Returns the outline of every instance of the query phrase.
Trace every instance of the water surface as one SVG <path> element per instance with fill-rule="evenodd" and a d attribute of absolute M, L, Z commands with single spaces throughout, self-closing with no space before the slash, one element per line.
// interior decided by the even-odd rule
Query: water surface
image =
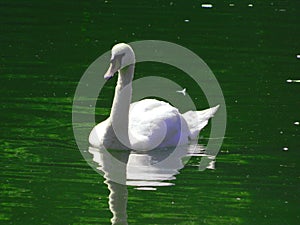
<path fill-rule="evenodd" d="M 217 2 L 135 1 L 126 4 L 122 1 L 78 2 L 57 1 L 43 2 L 33 1 L 0 1 L 1 32 L 0 77 L 1 122 L 0 143 L 1 149 L 0 220 L 2 224 L 110 224 L 112 214 L 109 208 L 109 184 L 85 162 L 77 147 L 73 137 L 71 111 L 74 92 L 82 74 L 97 57 L 109 50 L 114 43 L 122 41 L 128 42 L 151 39 L 170 41 L 188 48 L 197 54 L 208 64 L 221 85 L 227 106 L 228 122 L 224 143 L 216 159 L 215 169 L 197 170 L 202 156 L 195 156 L 170 180 L 171 186 L 157 187 L 153 191 L 138 190 L 133 186 L 128 186 L 127 212 L 128 224 L 299 224 L 299 158 L 300 154 L 299 127 L 295 122 L 300 121 L 299 83 L 286 80 L 300 80 L 300 72 L 299 17 L 300 4 L 296 1 L 256 1 L 247 3 L 232 1 Z M 202 109 L 208 106 L 204 96 L 182 72 L 172 67 L 155 63 L 140 63 L 136 69 L 136 78 L 152 75 L 168 77 L 185 87 L 196 102 L 197 108 Z M 100 122 L 109 115 L 116 78 L 106 84 L 98 99 L 96 120 Z M 200 144 L 205 145 L 209 136 L 209 126 L 201 134 Z M 213 7 L 201 7 L 210 3 Z"/>

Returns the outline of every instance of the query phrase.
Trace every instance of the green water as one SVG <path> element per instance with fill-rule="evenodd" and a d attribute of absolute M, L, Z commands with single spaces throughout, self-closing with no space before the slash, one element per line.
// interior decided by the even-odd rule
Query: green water
<path fill-rule="evenodd" d="M 72 127 L 72 102 L 76 87 L 83 73 L 94 60 L 109 49 L 116 42 L 128 42 L 151 39 L 169 41 L 184 46 L 199 55 L 209 66 L 218 80 L 223 91 L 227 108 L 227 130 L 223 145 L 217 157 L 214 170 L 199 171 L 197 167 L 202 157 L 193 157 L 172 182 L 174 186 L 160 187 L 152 191 L 142 191 L 128 186 L 127 212 L 128 224 L 299 224 L 299 187 L 300 189 L 299 162 L 300 150 L 299 127 L 295 122 L 300 121 L 300 83 L 287 83 L 288 79 L 299 79 L 300 61 L 296 56 L 300 53 L 300 16 L 300 1 L 211 1 L 213 8 L 201 8 L 202 1 L 110 1 L 63 2 L 59 1 L 6 1 L 0 0 L 0 98 L 1 102 L 0 119 L 1 123 L 0 140 L 1 153 L 0 212 L 0 224 L 110 224 L 112 214 L 109 208 L 109 190 L 104 178 L 94 171 L 84 160 L 75 143 Z M 198 97 L 197 107 L 204 108 L 208 106 L 203 94 L 194 90 L 192 85 L 180 76 L 180 71 L 161 65 L 146 63 L 136 66 L 136 77 L 173 74 L 176 82 L 186 86 L 193 97 Z M 108 116 L 113 96 L 115 78 L 105 85 L 97 104 L 99 114 L 95 117 L 99 122 Z M 209 126 L 202 134 L 201 144 L 205 144 L 209 135 Z"/>

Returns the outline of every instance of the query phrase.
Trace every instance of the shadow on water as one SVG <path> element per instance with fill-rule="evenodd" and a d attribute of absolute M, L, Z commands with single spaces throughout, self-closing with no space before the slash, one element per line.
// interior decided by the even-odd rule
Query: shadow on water
<path fill-rule="evenodd" d="M 200 156 L 211 157 L 206 155 L 203 147 L 195 143 L 190 145 L 180 146 L 175 149 L 171 148 L 163 149 L 156 149 L 145 152 L 114 150 L 108 151 L 104 149 L 89 147 L 89 151 L 93 156 L 93 160 L 97 165 L 97 171 L 103 175 L 110 192 L 109 197 L 109 207 L 113 215 L 111 220 L 112 224 L 127 224 L 127 207 L 128 193 L 127 186 L 134 186 L 135 189 L 148 191 L 152 190 L 156 190 L 156 187 L 165 186 L 171 186 L 175 184 L 171 181 L 176 179 L 176 176 L 192 156 Z M 207 168 L 214 169 L 214 161 L 212 161 Z M 119 163 L 115 163 L 117 159 Z"/>

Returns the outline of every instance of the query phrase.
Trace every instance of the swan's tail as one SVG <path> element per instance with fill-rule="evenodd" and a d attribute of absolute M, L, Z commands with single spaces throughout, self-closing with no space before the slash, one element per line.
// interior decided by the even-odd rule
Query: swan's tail
<path fill-rule="evenodd" d="M 219 107 L 219 105 L 216 106 L 205 110 L 199 111 L 189 111 L 183 114 L 183 118 L 185 119 L 187 123 L 191 134 L 190 134 L 189 138 L 192 139 L 196 139 L 198 136 L 201 129 L 207 125 L 210 118 L 214 116 Z"/>

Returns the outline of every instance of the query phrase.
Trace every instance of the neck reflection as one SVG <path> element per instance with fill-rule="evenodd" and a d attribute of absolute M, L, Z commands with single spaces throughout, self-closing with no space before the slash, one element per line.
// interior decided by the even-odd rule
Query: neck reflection
<path fill-rule="evenodd" d="M 159 186 L 170 186 L 175 184 L 171 182 L 184 166 L 184 162 L 187 162 L 191 156 L 208 156 L 205 155 L 202 147 L 197 144 L 188 145 L 175 148 L 161 149 L 157 149 L 146 152 L 142 152 L 122 150 L 107 151 L 109 150 L 90 147 L 89 151 L 93 156 L 93 161 L 97 164 L 97 169 L 103 176 L 110 192 L 109 199 L 109 206 L 113 216 L 111 220 L 113 225 L 122 224 L 127 224 L 127 204 L 128 194 L 127 185 L 132 186 L 139 190 L 155 190 Z"/>

